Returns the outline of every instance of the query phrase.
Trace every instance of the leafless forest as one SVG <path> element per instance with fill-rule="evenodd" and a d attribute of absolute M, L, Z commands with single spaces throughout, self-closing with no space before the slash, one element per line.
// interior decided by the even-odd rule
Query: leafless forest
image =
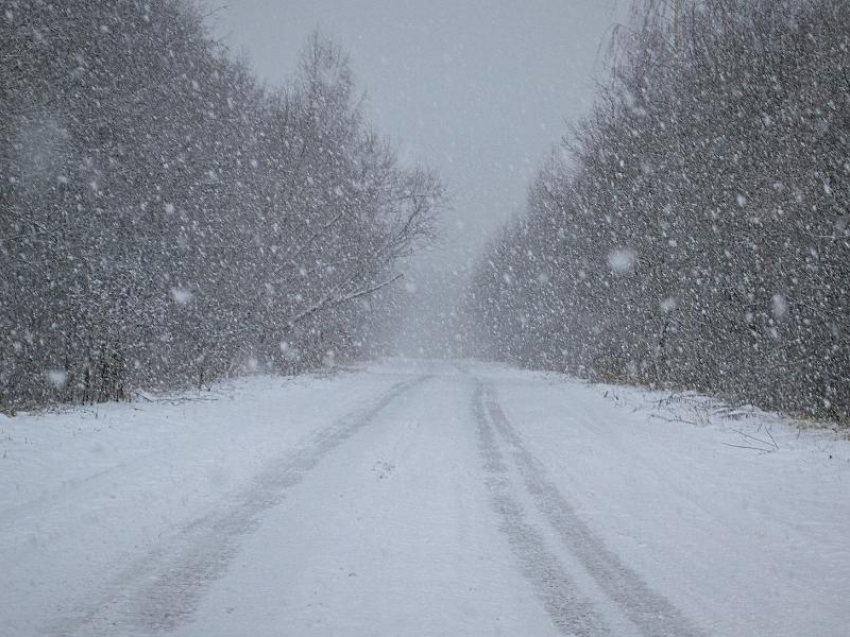
<path fill-rule="evenodd" d="M 443 188 L 435 176 L 424 170 L 400 166 L 390 145 L 372 130 L 360 111 L 360 94 L 344 52 L 318 34 L 307 39 L 297 79 L 281 89 L 266 89 L 205 34 L 201 15 L 175 0 L 46 2 L 23 0 L 4 3 L 0 23 L 0 342 L 0 403 L 6 408 L 55 400 L 86 402 L 126 398 L 133 389 L 196 385 L 260 367 L 289 373 L 318 365 L 329 355 L 344 358 L 367 354 L 373 326 L 382 320 L 381 292 L 399 277 L 395 263 L 429 234 Z"/>
<path fill-rule="evenodd" d="M 639 3 L 631 25 L 615 35 L 612 80 L 600 89 L 593 113 L 565 136 L 530 190 L 527 216 L 505 230 L 478 265 L 466 306 L 472 352 L 529 366 L 565 370 L 583 376 L 703 390 L 770 408 L 842 419 L 850 414 L 850 6 L 842 0 L 685 0 L 679 3 Z"/>
<path fill-rule="evenodd" d="M 84 402 L 127 398 L 136 389 L 199 385 L 254 369 L 291 372 L 374 355 L 381 330 L 393 322 L 405 297 L 395 293 L 406 259 L 435 234 L 447 176 L 405 164 L 362 114 L 361 93 L 345 53 L 328 38 L 306 34 L 299 74 L 286 87 L 267 88 L 205 31 L 203 16 L 178 0 L 45 2 L 9 0 L 0 18 L 0 404 L 5 410 L 54 401 Z M 612 33 L 609 78 L 599 86 L 592 113 L 563 134 L 529 191 L 527 211 L 499 235 L 479 259 L 446 340 L 468 355 L 599 378 L 705 391 L 770 408 L 831 418 L 850 416 L 850 5 L 843 0 L 647 0 L 634 4 L 631 21 Z"/>

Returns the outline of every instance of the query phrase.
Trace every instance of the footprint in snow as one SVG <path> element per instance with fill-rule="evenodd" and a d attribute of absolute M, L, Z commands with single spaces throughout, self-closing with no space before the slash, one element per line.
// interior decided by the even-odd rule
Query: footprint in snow
<path fill-rule="evenodd" d="M 396 468 L 394 463 L 390 461 L 378 461 L 373 464 L 372 470 L 376 475 L 378 479 L 382 480 L 389 477 Z"/>

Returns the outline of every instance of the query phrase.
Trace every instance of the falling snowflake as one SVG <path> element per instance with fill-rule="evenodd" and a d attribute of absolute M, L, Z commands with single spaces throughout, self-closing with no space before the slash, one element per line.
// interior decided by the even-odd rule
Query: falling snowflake
<path fill-rule="evenodd" d="M 775 319 L 780 320 L 786 316 L 788 311 L 788 303 L 784 296 L 780 294 L 775 294 L 772 299 L 772 312 Z"/>
<path fill-rule="evenodd" d="M 171 296 L 175 302 L 181 305 L 186 305 L 192 300 L 193 296 L 191 292 L 184 288 L 180 287 L 176 287 L 171 289 Z"/>
<path fill-rule="evenodd" d="M 677 305 L 677 300 L 673 297 L 668 297 L 661 301 L 660 308 L 666 313 L 671 312 L 676 309 Z"/>
<path fill-rule="evenodd" d="M 286 341 L 282 341 L 279 345 L 282 354 L 285 360 L 292 361 L 298 361 L 301 356 L 299 350 Z"/>
<path fill-rule="evenodd" d="M 58 369 L 52 369 L 47 371 L 47 379 L 52 385 L 58 389 L 64 387 L 67 381 L 67 374 L 64 370 Z"/>
<path fill-rule="evenodd" d="M 607 259 L 608 264 L 613 272 L 617 274 L 629 274 L 633 272 L 637 257 L 636 253 L 632 250 L 627 248 L 616 248 L 609 253 Z"/>

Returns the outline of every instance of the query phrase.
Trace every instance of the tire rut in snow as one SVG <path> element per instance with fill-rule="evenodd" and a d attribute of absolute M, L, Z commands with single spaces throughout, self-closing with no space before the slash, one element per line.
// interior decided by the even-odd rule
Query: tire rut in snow
<path fill-rule="evenodd" d="M 163 547 L 151 552 L 109 584 L 106 593 L 97 604 L 81 609 L 71 617 L 67 617 L 47 630 L 46 635 L 67 637 L 121 635 L 125 637 L 166 633 L 190 621 L 208 586 L 221 575 L 237 552 L 237 538 L 257 528 L 263 512 L 281 503 L 287 489 L 299 483 L 324 457 L 373 421 L 376 416 L 398 397 L 427 380 L 427 375 L 394 386 L 371 407 L 355 412 L 316 434 L 305 447 L 271 463 L 220 510 L 197 519 L 182 527 L 179 533 Z"/>
<path fill-rule="evenodd" d="M 490 492 L 491 506 L 501 519 L 501 528 L 520 563 L 523 574 L 530 582 L 535 594 L 561 634 L 579 637 L 598 637 L 611 634 L 611 630 L 596 610 L 593 603 L 583 595 L 567 573 L 556 555 L 547 548 L 542 533 L 526 520 L 522 508 L 509 493 L 508 469 L 501 454 L 494 432 L 485 414 L 483 388 L 477 382 L 474 403 L 474 408 L 479 449 L 483 459 L 483 466 L 488 475 L 487 486 Z"/>
<path fill-rule="evenodd" d="M 481 390 L 484 407 L 496 429 L 511 450 L 513 458 L 529 492 L 541 512 L 547 519 L 570 552 L 574 554 L 606 595 L 622 608 L 626 616 L 647 637 L 702 637 L 703 633 L 691 624 L 669 600 L 649 587 L 634 570 L 629 567 L 605 545 L 577 515 L 574 509 L 547 476 L 545 468 L 524 446 L 521 438 L 511 425 L 500 406 L 491 386 Z"/>

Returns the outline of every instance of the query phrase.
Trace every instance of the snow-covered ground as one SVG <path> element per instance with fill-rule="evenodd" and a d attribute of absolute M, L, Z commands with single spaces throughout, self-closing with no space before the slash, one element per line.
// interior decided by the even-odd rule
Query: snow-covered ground
<path fill-rule="evenodd" d="M 850 634 L 850 443 L 834 431 L 798 430 L 793 423 L 753 410 L 729 410 L 705 398 L 586 384 L 558 376 L 478 363 L 392 360 L 327 377 L 245 379 L 181 401 L 162 400 L 0 420 L 0 635 L 340 636 L 431 635 L 801 636 L 843 637 Z"/>

